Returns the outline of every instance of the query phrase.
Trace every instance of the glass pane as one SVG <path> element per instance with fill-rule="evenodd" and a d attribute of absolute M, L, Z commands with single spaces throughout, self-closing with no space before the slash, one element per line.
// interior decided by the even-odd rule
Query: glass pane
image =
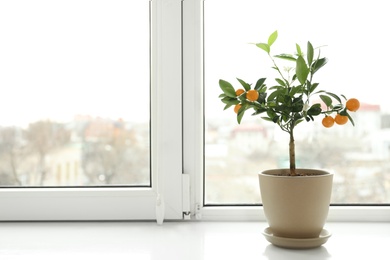
<path fill-rule="evenodd" d="M 273 31 L 278 30 L 279 38 L 273 47 L 276 54 L 295 51 L 295 42 L 305 47 L 308 40 L 315 46 L 323 46 L 322 55 L 329 58 L 329 62 L 317 75 L 316 82 L 320 82 L 323 88 L 350 97 L 357 97 L 361 102 L 361 108 L 353 116 L 356 126 L 348 125 L 340 126 L 336 125 L 329 129 L 325 129 L 318 118 L 315 123 L 301 123 L 295 131 L 298 167 L 326 169 L 335 173 L 332 203 L 390 203 L 390 105 L 387 95 L 383 94 L 386 87 L 387 64 L 390 54 L 387 50 L 390 43 L 387 26 L 390 21 L 385 4 L 381 1 L 325 1 L 300 0 L 296 1 L 220 0 L 210 0 L 205 2 L 205 204 L 251 204 L 260 203 L 257 174 L 261 169 L 288 167 L 288 136 L 273 124 L 247 114 L 243 118 L 241 125 L 237 124 L 233 108 L 223 112 L 223 106 L 218 97 L 221 92 L 217 80 L 223 79 L 235 84 L 236 89 L 240 86 L 236 77 L 255 83 L 258 78 L 268 76 L 272 71 L 267 55 L 251 43 L 265 42 Z"/>
<path fill-rule="evenodd" d="M 121 185 L 150 186 L 149 145 L 149 2 L 144 0 L 133 1 L 125 0 L 70 0 L 64 1 L 38 0 L 0 1 L 0 186 L 74 186 Z"/>

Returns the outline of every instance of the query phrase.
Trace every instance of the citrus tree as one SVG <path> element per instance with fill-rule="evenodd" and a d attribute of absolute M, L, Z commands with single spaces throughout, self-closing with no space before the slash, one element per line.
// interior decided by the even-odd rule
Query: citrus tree
<path fill-rule="evenodd" d="M 314 121 L 315 117 L 322 116 L 322 124 L 326 127 L 331 127 L 334 123 L 342 125 L 349 121 L 354 125 L 353 119 L 348 112 L 355 111 L 359 108 L 359 101 L 354 98 L 348 100 L 344 95 L 337 95 L 331 92 L 319 89 L 319 83 L 314 82 L 313 77 L 327 62 L 327 58 L 320 56 L 320 48 L 315 49 L 309 41 L 305 54 L 299 44 L 296 44 L 296 54 L 289 54 L 271 55 L 271 48 L 278 36 L 277 30 L 269 36 L 267 43 L 257 43 L 255 45 L 267 53 L 278 76 L 275 78 L 273 83 L 266 85 L 266 78 L 261 78 L 257 80 L 256 84 L 250 84 L 241 79 L 237 78 L 240 85 L 239 89 L 234 88 L 232 84 L 224 80 L 219 80 L 219 85 L 223 92 L 219 97 L 225 105 L 224 109 L 234 106 L 234 110 L 237 115 L 237 120 L 239 124 L 247 110 L 251 111 L 253 116 L 261 115 L 262 119 L 272 122 L 278 125 L 280 129 L 289 134 L 289 151 L 290 175 L 295 176 L 296 174 L 294 130 L 297 125 L 304 121 Z M 276 61 L 276 59 L 282 59 L 291 62 L 292 66 L 282 71 Z M 320 103 L 311 103 L 310 100 L 314 95 L 318 96 L 325 106 Z M 344 105 L 342 101 L 346 101 Z"/>

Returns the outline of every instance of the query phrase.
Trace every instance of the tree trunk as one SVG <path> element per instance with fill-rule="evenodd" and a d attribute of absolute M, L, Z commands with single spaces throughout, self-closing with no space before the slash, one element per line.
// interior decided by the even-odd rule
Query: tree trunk
<path fill-rule="evenodd" d="M 289 156 L 290 168 L 290 172 L 291 176 L 295 176 L 296 174 L 295 154 L 295 142 L 293 134 L 293 129 L 292 127 L 290 133 L 289 150 Z"/>

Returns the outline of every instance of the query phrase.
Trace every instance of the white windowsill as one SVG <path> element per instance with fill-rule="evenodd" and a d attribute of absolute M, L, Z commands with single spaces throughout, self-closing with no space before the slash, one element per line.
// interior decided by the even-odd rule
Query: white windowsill
<path fill-rule="evenodd" d="M 328 215 L 327 220 L 333 222 L 386 222 L 390 221 L 390 206 L 331 206 Z M 228 206 L 218 207 L 208 206 L 201 209 L 200 214 L 197 218 L 208 221 L 216 221 L 220 220 L 225 221 L 266 221 L 262 207 L 246 206 Z"/>
<path fill-rule="evenodd" d="M 0 222 L 0 259 L 37 259 L 41 260 L 50 259 L 104 259 L 171 260 L 180 259 L 193 260 L 240 259 L 269 259 L 276 260 L 281 259 L 298 260 L 313 259 L 389 259 L 390 253 L 390 222 L 328 222 L 325 228 L 333 233 L 327 243 L 318 248 L 307 250 L 291 250 L 279 248 L 271 245 L 267 242 L 261 233 L 267 226 L 266 222 L 251 221 L 221 222 L 203 222 L 190 221 L 186 222 L 166 222 L 160 226 L 153 222 L 18 222 Z"/>

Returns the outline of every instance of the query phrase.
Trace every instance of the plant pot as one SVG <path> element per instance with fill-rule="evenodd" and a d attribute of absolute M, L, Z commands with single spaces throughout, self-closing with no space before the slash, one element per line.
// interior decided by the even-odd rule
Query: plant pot
<path fill-rule="evenodd" d="M 310 176 L 283 176 L 283 173 L 289 172 L 289 169 L 275 169 L 263 171 L 259 175 L 259 179 L 261 195 L 264 211 L 270 229 L 275 237 L 306 239 L 319 238 L 327 218 L 331 195 L 332 188 L 333 174 L 322 170 L 308 169 L 297 169 L 297 173 L 302 174 L 310 173 Z"/>

